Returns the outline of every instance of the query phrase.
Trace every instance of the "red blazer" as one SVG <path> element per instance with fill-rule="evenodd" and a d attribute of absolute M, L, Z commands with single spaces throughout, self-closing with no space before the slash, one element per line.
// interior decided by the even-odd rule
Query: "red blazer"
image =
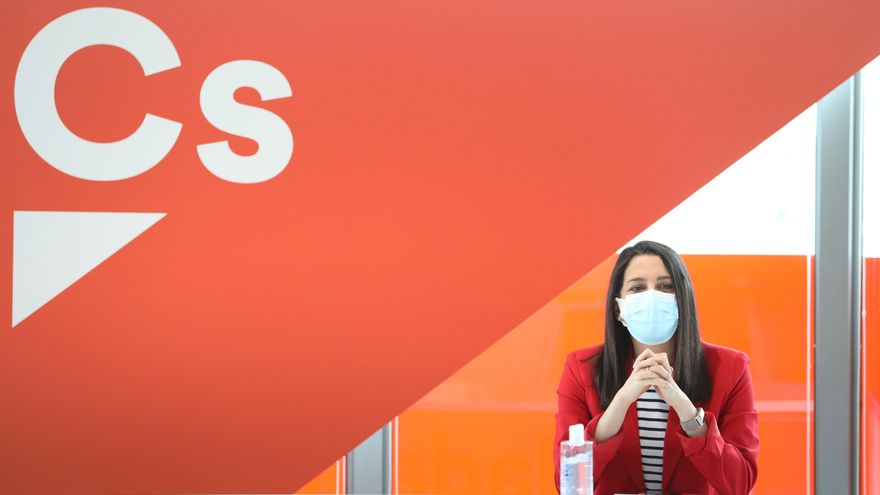
<path fill-rule="evenodd" d="M 695 403 L 696 407 L 703 407 L 708 431 L 707 436 L 691 438 L 682 430 L 676 411 L 670 409 L 664 443 L 662 488 L 664 492 L 730 495 L 745 495 L 753 488 L 757 475 L 757 455 L 759 447 L 757 420 L 747 356 L 743 352 L 703 342 L 704 354 L 712 384 L 712 394 L 708 401 Z M 602 346 L 594 346 L 568 354 L 558 390 L 558 411 L 554 445 L 555 481 L 559 490 L 559 443 L 568 439 L 568 426 L 578 423 L 586 425 L 586 438 L 593 441 L 593 473 L 595 494 L 642 493 L 646 492 L 641 465 L 641 455 L 635 402 L 628 410 L 620 431 L 613 437 L 597 444 L 594 437 L 597 424 L 603 413 L 597 391 L 592 384 L 592 361 L 586 359 L 598 353 Z"/>

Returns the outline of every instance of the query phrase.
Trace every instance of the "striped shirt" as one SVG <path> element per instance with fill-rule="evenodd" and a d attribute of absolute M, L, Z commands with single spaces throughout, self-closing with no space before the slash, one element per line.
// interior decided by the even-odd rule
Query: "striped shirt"
<path fill-rule="evenodd" d="M 662 493 L 663 452 L 664 438 L 666 430 L 669 407 L 651 386 L 637 399 L 637 412 L 642 462 L 643 477 L 648 495 Z"/>

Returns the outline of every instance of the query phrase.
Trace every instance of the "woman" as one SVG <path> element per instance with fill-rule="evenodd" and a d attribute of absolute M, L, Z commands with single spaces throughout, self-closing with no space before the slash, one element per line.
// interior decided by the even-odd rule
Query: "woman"
<path fill-rule="evenodd" d="M 732 495 L 748 494 L 757 478 L 758 431 L 748 357 L 742 352 L 701 342 L 691 280 L 681 259 L 669 246 L 645 240 L 623 250 L 614 267 L 607 296 L 604 344 L 575 351 L 568 356 L 558 390 L 558 409 L 554 451 L 557 491 L 559 487 L 559 442 L 568 439 L 569 425 L 585 424 L 587 439 L 593 441 L 593 474 L 595 494 L 632 493 L 690 493 Z"/>

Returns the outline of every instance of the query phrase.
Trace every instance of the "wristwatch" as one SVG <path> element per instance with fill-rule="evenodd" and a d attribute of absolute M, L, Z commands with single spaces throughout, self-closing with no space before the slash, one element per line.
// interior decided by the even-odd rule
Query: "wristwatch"
<path fill-rule="evenodd" d="M 705 413 L 703 408 L 698 408 L 696 417 L 693 419 L 681 422 L 681 426 L 686 433 L 690 433 L 699 430 L 701 426 L 705 423 Z"/>

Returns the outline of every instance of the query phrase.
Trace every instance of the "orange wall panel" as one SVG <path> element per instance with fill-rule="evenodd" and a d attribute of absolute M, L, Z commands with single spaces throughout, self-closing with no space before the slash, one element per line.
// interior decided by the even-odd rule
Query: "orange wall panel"
<path fill-rule="evenodd" d="M 309 482 L 294 492 L 298 495 L 315 495 L 334 494 L 341 493 L 340 489 L 341 485 L 341 474 L 337 471 L 342 469 L 335 464 L 330 466 Z"/>
<path fill-rule="evenodd" d="M 866 258 L 864 266 L 864 301 L 863 326 L 862 389 L 863 391 L 862 420 L 862 493 L 869 495 L 880 495 L 880 433 L 880 258 Z"/>

